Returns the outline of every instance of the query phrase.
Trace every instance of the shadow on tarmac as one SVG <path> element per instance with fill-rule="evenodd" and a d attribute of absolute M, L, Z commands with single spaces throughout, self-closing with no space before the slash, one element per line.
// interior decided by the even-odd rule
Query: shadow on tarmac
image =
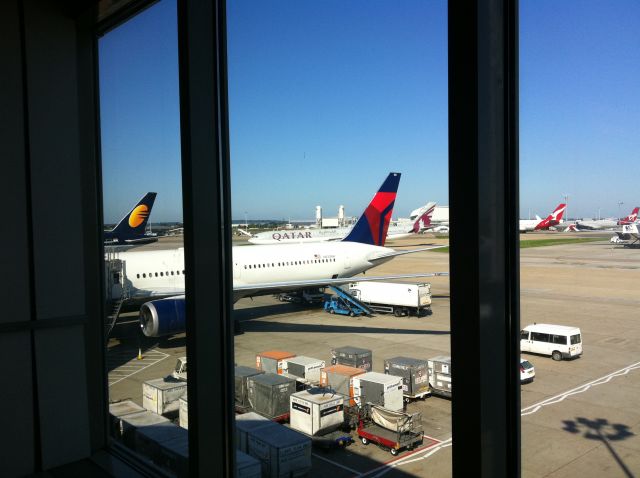
<path fill-rule="evenodd" d="M 609 423 L 607 419 L 602 418 L 590 419 L 583 417 L 578 417 L 574 420 L 563 420 L 563 430 L 573 434 L 577 434 L 584 432 L 584 438 L 591 440 L 601 441 L 605 446 L 615 461 L 620 467 L 625 476 L 631 478 L 635 476 L 629 469 L 621 458 L 614 449 L 610 442 L 625 440 L 635 435 L 627 425 Z"/>
<path fill-rule="evenodd" d="M 316 332 L 321 333 L 340 333 L 344 334 L 359 333 L 391 334 L 408 335 L 450 335 L 450 331 L 440 330 L 425 330 L 407 329 L 385 328 L 368 327 L 363 325 L 334 325 L 329 323 L 323 324 L 305 324 L 287 323 L 267 321 L 244 321 L 240 324 L 242 332 L 291 332 L 312 333 Z"/>

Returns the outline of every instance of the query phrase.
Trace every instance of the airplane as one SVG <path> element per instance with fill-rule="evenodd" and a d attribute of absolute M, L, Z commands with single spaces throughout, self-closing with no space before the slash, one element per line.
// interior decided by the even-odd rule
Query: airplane
<path fill-rule="evenodd" d="M 620 220 L 614 219 L 602 219 L 598 220 L 576 220 L 573 228 L 569 229 L 575 231 L 590 230 L 599 230 L 610 229 L 614 228 L 619 225 Z"/>
<path fill-rule="evenodd" d="M 632 211 L 632 213 L 626 217 L 621 219 L 618 223 L 618 225 L 627 225 L 631 224 L 636 223 L 638 218 L 638 214 L 640 210 L 640 207 L 635 207 Z"/>
<path fill-rule="evenodd" d="M 269 231 L 262 232 L 252 235 L 248 242 L 254 244 L 264 245 L 269 244 L 280 244 L 303 243 L 330 241 L 339 241 L 346 237 L 352 229 L 352 227 L 340 227 L 342 228 Z M 386 238 L 387 240 L 391 240 L 409 237 L 417 233 L 422 229 L 421 221 L 425 227 L 430 226 L 430 218 L 436 206 L 435 202 L 430 202 L 425 205 L 417 209 L 416 217 L 408 223 L 401 223 L 394 225 L 389 225 Z M 250 235 L 243 230 L 238 230 L 242 233 Z"/>
<path fill-rule="evenodd" d="M 560 203 L 550 215 L 543 219 L 538 216 L 533 220 L 519 220 L 519 229 L 521 233 L 525 233 L 531 231 L 548 229 L 561 223 L 563 214 L 566 209 L 566 204 Z"/>
<path fill-rule="evenodd" d="M 307 288 L 340 285 L 351 282 L 354 276 L 386 262 L 397 256 L 446 246 L 433 246 L 410 250 L 396 251 L 384 247 L 386 237 L 400 179 L 400 173 L 390 173 L 364 212 L 348 235 L 340 242 L 297 243 L 284 247 L 277 245 L 238 246 L 232 248 L 234 302 L 244 297 L 251 297 Z M 140 303 L 140 324 L 143 334 L 151 338 L 179 333 L 185 331 L 184 256 L 182 248 L 173 250 L 138 251 L 122 252 L 116 257 L 123 266 L 124 280 L 132 302 Z M 363 281 L 426 277 L 449 274 L 444 272 L 427 274 L 403 274 L 390 276 L 358 278 Z"/>
<path fill-rule="evenodd" d="M 134 207 L 129 213 L 125 215 L 111 231 L 104 231 L 104 241 L 106 246 L 119 245 L 141 245 L 157 241 L 157 236 L 145 233 L 146 226 L 157 194 L 156 192 L 148 192 Z"/>

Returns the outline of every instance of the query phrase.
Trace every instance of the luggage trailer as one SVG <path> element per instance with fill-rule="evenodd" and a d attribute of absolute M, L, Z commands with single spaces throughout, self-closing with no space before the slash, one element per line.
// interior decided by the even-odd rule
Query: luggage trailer
<path fill-rule="evenodd" d="M 359 422 L 357 429 L 357 433 L 363 445 L 367 445 L 370 443 L 374 443 L 384 448 L 388 449 L 393 456 L 397 456 L 401 450 L 412 450 L 422 445 L 424 438 L 424 431 L 419 423 L 413 423 L 409 429 L 395 431 L 387 429 L 366 418 L 366 416 L 361 416 Z"/>

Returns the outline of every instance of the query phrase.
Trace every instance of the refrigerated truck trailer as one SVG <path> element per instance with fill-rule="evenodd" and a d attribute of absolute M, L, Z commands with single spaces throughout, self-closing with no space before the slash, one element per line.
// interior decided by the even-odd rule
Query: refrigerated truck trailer
<path fill-rule="evenodd" d="M 431 285 L 428 283 L 420 283 L 416 284 L 408 283 L 378 282 L 355 282 L 349 284 L 349 291 L 352 295 L 378 313 L 392 313 L 398 317 L 402 316 L 411 315 L 421 316 L 430 313 L 431 299 Z"/>

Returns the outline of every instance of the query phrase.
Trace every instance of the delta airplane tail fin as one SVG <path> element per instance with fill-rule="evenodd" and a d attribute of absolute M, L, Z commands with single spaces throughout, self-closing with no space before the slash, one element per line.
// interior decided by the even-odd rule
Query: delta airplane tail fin
<path fill-rule="evenodd" d="M 394 205 L 401 174 L 392 172 L 388 176 L 366 209 L 350 232 L 343 240 L 346 242 L 356 242 L 379 246 L 384 246 L 389 225 Z"/>
<path fill-rule="evenodd" d="M 145 230 L 157 193 L 155 192 L 148 192 L 134 207 L 128 214 L 124 216 L 116 226 L 110 233 L 114 236 L 120 239 L 126 239 L 144 235 Z"/>

